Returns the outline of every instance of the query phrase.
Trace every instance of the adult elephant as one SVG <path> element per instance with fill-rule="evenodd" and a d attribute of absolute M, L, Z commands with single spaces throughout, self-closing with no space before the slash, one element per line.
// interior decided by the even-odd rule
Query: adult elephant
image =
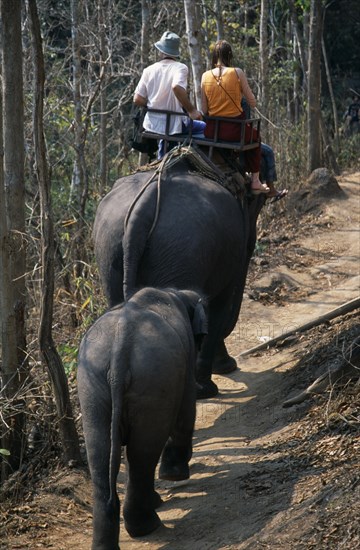
<path fill-rule="evenodd" d="M 225 374 L 236 369 L 236 361 L 228 355 L 224 341 L 234 328 L 239 314 L 248 266 L 256 241 L 256 220 L 265 200 L 263 196 L 247 197 L 245 191 L 237 200 L 204 165 L 198 166 L 200 157 L 190 148 L 178 155 L 175 161 L 170 158 L 157 172 L 141 171 L 118 180 L 99 205 L 95 218 L 94 229 L 95 253 L 103 286 L 111 307 L 129 298 L 138 287 L 146 286 L 159 287 L 192 288 L 206 295 L 209 301 L 209 328 L 198 355 L 196 376 L 198 385 L 198 398 L 214 397 L 218 392 L 218 388 L 211 378 L 212 373 Z"/>

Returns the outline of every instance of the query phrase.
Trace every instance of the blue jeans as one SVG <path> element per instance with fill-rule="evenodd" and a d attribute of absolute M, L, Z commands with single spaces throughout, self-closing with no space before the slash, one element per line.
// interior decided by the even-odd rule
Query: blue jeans
<path fill-rule="evenodd" d="M 277 175 L 276 170 L 274 153 L 272 148 L 268 145 L 264 143 L 261 143 L 261 179 L 267 183 L 272 183 L 277 180 Z"/>
<path fill-rule="evenodd" d="M 192 134 L 198 137 L 205 137 L 203 135 L 206 124 L 204 121 L 194 120 L 189 119 L 188 123 L 182 123 L 182 134 L 173 134 L 181 136 L 185 135 L 189 134 L 190 123 L 191 124 Z M 165 144 L 163 139 L 160 139 L 158 146 L 158 159 L 160 160 L 164 155 Z M 168 151 L 175 147 L 177 144 L 177 142 L 168 142 Z M 178 140 L 181 141 L 181 139 Z"/>

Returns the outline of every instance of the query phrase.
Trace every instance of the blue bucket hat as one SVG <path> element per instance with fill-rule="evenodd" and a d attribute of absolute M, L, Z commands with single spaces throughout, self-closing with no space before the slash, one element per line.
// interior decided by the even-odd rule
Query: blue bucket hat
<path fill-rule="evenodd" d="M 169 31 L 164 32 L 164 33 L 159 41 L 155 43 L 155 47 L 162 53 L 171 57 L 176 57 L 176 58 L 180 57 L 179 47 L 180 43 L 180 37 L 174 33 Z"/>

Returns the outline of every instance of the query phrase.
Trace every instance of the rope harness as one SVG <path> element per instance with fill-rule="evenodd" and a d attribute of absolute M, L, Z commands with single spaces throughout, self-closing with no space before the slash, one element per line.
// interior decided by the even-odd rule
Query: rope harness
<path fill-rule="evenodd" d="M 161 188 L 161 184 L 165 182 L 165 177 L 166 171 L 168 171 L 182 160 L 186 159 L 190 165 L 195 171 L 195 175 L 200 175 L 219 184 L 233 195 L 237 199 L 245 195 L 245 182 L 239 173 L 236 179 L 234 172 L 222 173 L 217 166 L 210 161 L 205 154 L 190 145 L 183 144 L 172 149 L 168 152 L 160 162 L 153 163 L 142 168 L 141 171 L 146 171 L 153 170 L 156 165 L 158 165 L 154 172 L 146 182 L 134 199 L 127 212 L 124 222 L 124 235 L 126 232 L 130 217 L 138 201 L 153 181 L 157 178 L 156 184 L 157 190 L 156 205 L 153 222 L 148 235 L 148 240 L 155 229 L 158 219 L 160 210 Z"/>

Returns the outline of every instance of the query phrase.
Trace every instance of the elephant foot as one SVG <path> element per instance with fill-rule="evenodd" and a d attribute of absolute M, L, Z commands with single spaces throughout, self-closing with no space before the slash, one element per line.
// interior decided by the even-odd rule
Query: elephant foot
<path fill-rule="evenodd" d="M 203 399 L 215 397 L 219 392 L 218 388 L 216 384 L 210 380 L 209 381 L 203 382 L 197 382 L 196 387 L 196 399 Z"/>
<path fill-rule="evenodd" d="M 163 524 L 162 523 L 157 513 L 153 510 L 145 515 L 141 515 L 138 513 L 132 515 L 124 510 L 124 521 L 125 527 L 129 535 L 133 538 L 144 536 L 150 534 Z"/>
<path fill-rule="evenodd" d="M 171 481 L 180 481 L 185 480 L 190 478 L 190 472 L 188 462 L 170 465 L 165 463 L 165 464 L 161 463 L 159 470 L 159 479 Z"/>
<path fill-rule="evenodd" d="M 164 449 L 161 459 L 159 470 L 159 479 L 171 481 L 180 481 L 189 479 L 190 475 L 189 463 L 192 453 L 191 444 L 189 448 L 179 447 L 171 444 L 167 444 Z"/>
<path fill-rule="evenodd" d="M 228 374 L 234 371 L 238 368 L 236 360 L 232 357 L 228 355 L 220 355 L 215 357 L 212 368 L 212 373 L 214 374 L 223 375 Z"/>

